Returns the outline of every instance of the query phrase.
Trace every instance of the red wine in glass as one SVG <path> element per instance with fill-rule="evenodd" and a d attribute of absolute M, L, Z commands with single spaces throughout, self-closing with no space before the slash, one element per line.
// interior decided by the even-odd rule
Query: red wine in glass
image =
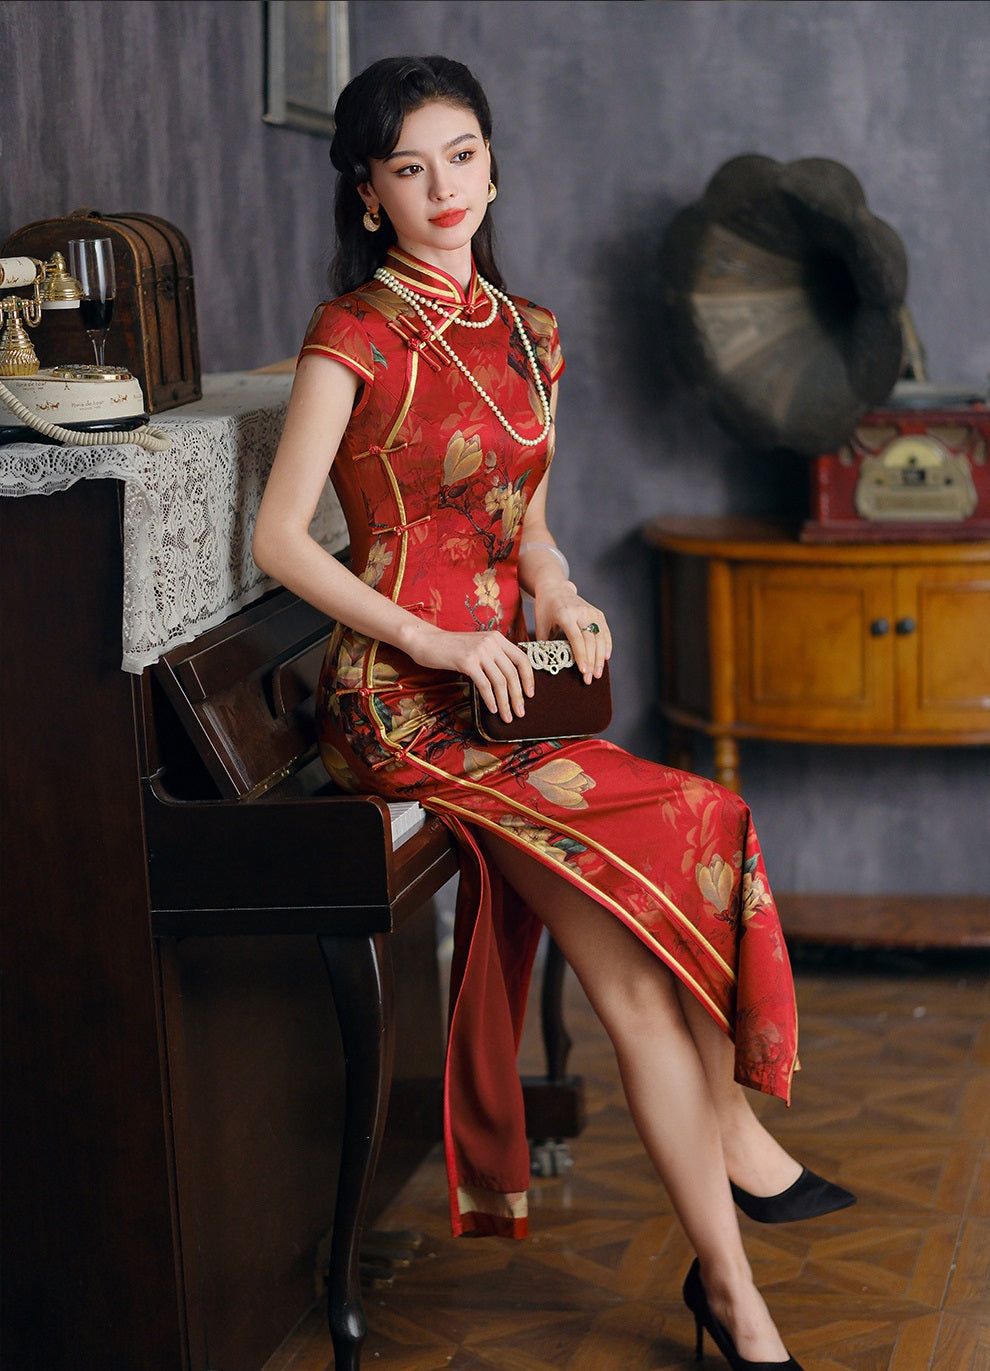
<path fill-rule="evenodd" d="M 80 283 L 82 290 L 80 309 L 83 325 L 92 341 L 97 366 L 103 367 L 106 335 L 112 315 L 115 295 L 115 274 L 111 239 L 102 238 L 68 240 L 69 271 Z"/>
<path fill-rule="evenodd" d="M 91 334 L 101 332 L 105 333 L 109 328 L 112 319 L 114 300 L 110 298 L 104 300 L 83 298 L 79 304 L 81 320 L 86 331 Z"/>

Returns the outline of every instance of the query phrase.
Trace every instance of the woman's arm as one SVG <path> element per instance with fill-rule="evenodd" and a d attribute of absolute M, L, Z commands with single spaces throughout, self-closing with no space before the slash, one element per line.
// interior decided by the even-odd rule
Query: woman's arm
<path fill-rule="evenodd" d="M 297 370 L 284 429 L 260 508 L 252 544 L 255 561 L 265 572 L 322 611 L 359 632 L 394 645 L 423 666 L 462 673 L 476 683 L 487 706 L 507 721 L 524 712 L 523 697 L 533 692 L 532 670 L 525 654 L 499 633 L 451 633 L 428 624 L 363 582 L 310 536 L 309 527 L 351 413 L 360 378 L 348 368 L 330 358 L 303 356 Z"/>
<path fill-rule="evenodd" d="M 580 596 L 574 583 L 567 579 L 547 523 L 546 508 L 548 473 L 541 482 L 529 503 L 522 530 L 519 569 L 520 585 L 533 596 L 535 633 L 538 639 L 553 637 L 554 630 L 564 634 L 572 648 L 577 666 L 587 680 L 601 676 L 604 664 L 611 654 L 612 644 L 610 631 L 604 614 Z M 585 631 L 590 624 L 598 624 L 598 634 Z M 552 408 L 556 406 L 556 386 L 552 398 Z"/>

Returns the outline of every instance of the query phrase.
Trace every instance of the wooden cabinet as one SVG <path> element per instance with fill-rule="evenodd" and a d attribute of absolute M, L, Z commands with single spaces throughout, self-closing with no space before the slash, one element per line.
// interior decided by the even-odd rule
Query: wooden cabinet
<path fill-rule="evenodd" d="M 698 730 L 714 739 L 717 779 L 739 789 L 738 740 L 747 737 L 833 744 L 938 745 L 990 743 L 990 543 L 804 545 L 783 526 L 763 521 L 685 519 L 652 521 L 644 536 L 659 551 L 663 646 L 662 710 L 677 739 Z"/>

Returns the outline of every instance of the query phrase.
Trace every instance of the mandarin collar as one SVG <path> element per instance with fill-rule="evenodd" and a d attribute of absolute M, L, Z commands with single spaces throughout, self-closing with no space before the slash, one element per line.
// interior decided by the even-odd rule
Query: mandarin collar
<path fill-rule="evenodd" d="M 478 274 L 473 258 L 471 275 L 466 293 L 455 278 L 441 269 L 423 262 L 393 245 L 389 250 L 385 265 L 404 285 L 441 303 L 456 306 L 468 305 L 472 309 L 488 301 L 478 282 Z"/>

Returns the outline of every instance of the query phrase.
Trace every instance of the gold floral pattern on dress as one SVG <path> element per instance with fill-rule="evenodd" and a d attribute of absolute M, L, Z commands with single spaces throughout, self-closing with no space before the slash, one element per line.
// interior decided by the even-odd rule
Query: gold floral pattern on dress
<path fill-rule="evenodd" d="M 470 537 L 459 534 L 445 536 L 442 541 L 440 547 L 441 552 L 453 561 L 464 561 L 472 558 L 476 541 L 475 537 Z"/>
<path fill-rule="evenodd" d="M 396 699 L 390 699 L 387 706 L 389 721 L 387 737 L 389 742 L 401 744 L 416 732 L 422 729 L 424 724 L 431 716 L 425 696 L 418 692 L 410 695 L 403 695 Z"/>
<path fill-rule="evenodd" d="M 570 844 L 566 838 L 558 837 L 551 829 L 539 826 L 516 815 L 503 815 L 499 822 L 504 829 L 511 832 L 528 847 L 560 864 L 565 864 L 570 860 L 572 847 L 581 850 L 579 844 Z"/>
<path fill-rule="evenodd" d="M 371 641 L 364 635 L 353 633 L 344 635 L 340 640 L 337 652 L 336 687 L 337 691 L 356 689 L 363 683 L 364 667 Z"/>
<path fill-rule="evenodd" d="M 546 800 L 567 809 L 583 809 L 589 807 L 584 793 L 594 788 L 597 782 L 572 759 L 562 757 L 553 759 L 530 773 L 528 781 Z"/>
<path fill-rule="evenodd" d="M 501 536 L 504 542 L 510 542 L 522 524 L 528 502 L 524 491 L 513 486 L 498 486 L 486 492 L 484 504 L 486 512 L 494 516 L 501 516 Z"/>
<path fill-rule="evenodd" d="M 736 870 L 717 852 L 707 864 L 698 863 L 695 868 L 695 876 L 698 887 L 704 899 L 722 916 L 728 908 L 732 900 L 736 877 Z"/>
<path fill-rule="evenodd" d="M 483 749 L 466 746 L 463 753 L 465 772 L 475 779 L 479 779 L 487 773 L 498 770 L 501 765 L 500 759 Z"/>
<path fill-rule="evenodd" d="M 478 610 L 490 610 L 496 622 L 499 618 L 500 602 L 500 590 L 495 569 L 490 567 L 483 571 L 476 573 L 473 579 L 475 591 L 474 602 Z"/>
<path fill-rule="evenodd" d="M 388 296 L 382 299 L 382 293 L 377 291 L 371 288 L 354 292 L 355 299 L 359 301 L 364 305 L 372 307 L 388 320 L 394 320 L 409 312 L 407 306 L 396 297 Z"/>
<path fill-rule="evenodd" d="M 744 864 L 743 871 L 741 897 L 743 922 L 746 923 L 758 913 L 775 910 L 775 904 L 764 876 L 760 871 L 757 858 L 753 856 Z"/>
<path fill-rule="evenodd" d="M 360 579 L 372 587 L 377 586 L 386 570 L 393 563 L 394 553 L 386 547 L 382 540 L 378 539 L 370 548 L 366 565 L 361 575 Z"/>
<path fill-rule="evenodd" d="M 370 683 L 372 689 L 379 691 L 389 690 L 397 685 L 399 681 L 399 673 L 391 663 L 376 659 L 373 666 Z"/>
<path fill-rule="evenodd" d="M 459 429 L 449 441 L 444 459 L 443 480 L 446 486 L 451 487 L 467 480 L 477 472 L 482 463 L 482 447 L 477 435 L 467 439 Z"/>
<path fill-rule="evenodd" d="M 357 777 L 339 750 L 330 746 L 326 746 L 320 751 L 325 766 L 333 781 L 343 789 L 349 791 L 357 789 Z"/>

